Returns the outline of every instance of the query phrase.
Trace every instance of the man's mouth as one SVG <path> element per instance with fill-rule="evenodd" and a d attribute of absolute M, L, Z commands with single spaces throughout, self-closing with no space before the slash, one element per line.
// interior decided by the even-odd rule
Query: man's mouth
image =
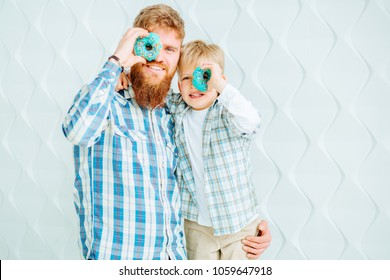
<path fill-rule="evenodd" d="M 165 71 L 165 67 L 158 65 L 148 65 L 148 64 L 145 66 L 154 71 Z"/>

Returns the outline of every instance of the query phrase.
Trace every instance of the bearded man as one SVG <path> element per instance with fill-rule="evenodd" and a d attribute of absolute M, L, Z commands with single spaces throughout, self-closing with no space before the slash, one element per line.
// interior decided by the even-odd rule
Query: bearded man
<path fill-rule="evenodd" d="M 168 259 L 176 260 L 186 259 L 185 243 L 182 217 L 180 211 L 180 195 L 174 172 L 176 167 L 176 149 L 173 142 L 173 123 L 170 115 L 164 105 L 164 101 L 170 89 L 170 85 L 176 69 L 184 36 L 184 22 L 178 13 L 167 5 L 156 5 L 144 8 L 134 20 L 133 27 L 124 34 L 113 56 L 109 58 L 94 81 L 80 90 L 66 116 L 63 125 L 63 131 L 66 137 L 74 146 L 75 181 L 74 198 L 75 207 L 79 218 L 80 244 L 85 259 Z M 133 48 L 136 38 L 148 36 L 149 32 L 158 33 L 163 47 L 154 61 L 148 62 L 142 57 L 134 55 Z M 131 85 L 128 89 L 116 92 L 116 85 L 123 68 L 131 68 L 129 78 Z"/>

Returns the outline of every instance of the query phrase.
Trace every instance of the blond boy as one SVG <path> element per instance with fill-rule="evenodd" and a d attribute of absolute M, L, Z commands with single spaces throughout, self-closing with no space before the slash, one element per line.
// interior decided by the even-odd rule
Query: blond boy
<path fill-rule="evenodd" d="M 177 177 L 180 189 L 182 201 L 182 213 L 185 219 L 185 230 L 188 259 L 247 259 L 241 240 L 248 235 L 257 235 L 257 227 L 260 222 L 259 213 L 254 187 L 251 180 L 251 165 L 249 147 L 260 125 L 260 118 L 258 113 L 251 103 L 242 96 L 238 90 L 228 83 L 223 73 L 224 63 L 224 54 L 220 47 L 214 44 L 208 44 L 199 40 L 189 42 L 183 46 L 178 65 L 178 85 L 181 93 L 168 95 L 167 105 L 173 116 L 175 124 L 174 133 L 174 138 L 178 151 Z M 211 70 L 211 78 L 208 82 L 208 90 L 202 93 L 192 85 L 193 71 L 197 66 Z"/>

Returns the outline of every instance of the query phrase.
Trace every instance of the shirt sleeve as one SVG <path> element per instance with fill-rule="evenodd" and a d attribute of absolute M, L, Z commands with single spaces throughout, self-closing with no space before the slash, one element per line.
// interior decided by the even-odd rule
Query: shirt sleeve
<path fill-rule="evenodd" d="M 165 103 L 166 101 L 166 106 L 173 118 L 176 118 L 177 115 L 181 113 L 186 109 L 187 105 L 182 98 L 181 94 L 180 93 L 176 93 L 171 90 L 166 98 Z"/>
<path fill-rule="evenodd" d="M 93 82 L 87 85 L 83 86 L 77 94 L 71 107 L 66 115 L 62 126 L 64 135 L 69 141 L 75 145 L 84 146 L 92 146 L 99 138 L 102 132 L 106 128 L 108 115 L 110 111 L 110 104 L 114 96 L 116 84 L 122 69 L 114 63 L 108 61 L 104 64 L 103 68 Z"/>
<path fill-rule="evenodd" d="M 167 96 L 165 101 L 168 109 L 171 113 L 174 113 L 177 107 L 180 102 L 180 93 L 176 93 L 172 91 L 174 90 L 170 90 L 170 91 Z"/>
<path fill-rule="evenodd" d="M 241 94 L 238 90 L 229 84 L 228 84 L 219 96 L 218 100 L 233 116 L 233 121 L 235 126 L 241 133 L 250 134 L 256 133 L 256 132 L 260 126 L 261 121 L 261 117 L 257 110 L 254 107 L 251 102 L 246 99 Z"/>

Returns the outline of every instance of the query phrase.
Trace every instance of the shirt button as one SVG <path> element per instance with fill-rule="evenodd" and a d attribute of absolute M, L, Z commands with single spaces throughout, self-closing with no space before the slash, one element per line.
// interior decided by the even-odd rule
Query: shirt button
<path fill-rule="evenodd" d="M 115 72 L 111 72 L 111 75 L 114 76 L 115 76 L 116 73 Z"/>
<path fill-rule="evenodd" d="M 164 162 L 163 162 L 160 164 L 161 168 L 164 168 L 165 166 Z"/>

